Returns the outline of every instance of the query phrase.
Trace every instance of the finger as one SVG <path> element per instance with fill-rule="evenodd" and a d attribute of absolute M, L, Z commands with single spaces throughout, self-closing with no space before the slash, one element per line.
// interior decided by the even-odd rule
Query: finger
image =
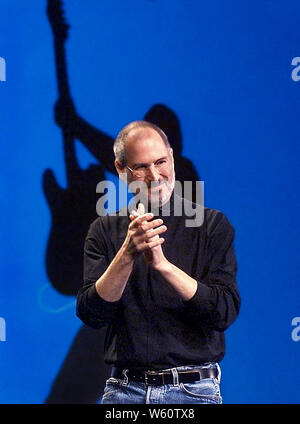
<path fill-rule="evenodd" d="M 137 213 L 140 215 L 144 215 L 145 213 L 145 208 L 144 204 L 140 202 L 137 209 Z"/>
<path fill-rule="evenodd" d="M 140 224 L 140 226 L 141 230 L 146 232 L 152 230 L 157 227 L 162 225 L 163 224 L 163 220 L 159 218 L 149 222 L 145 221 Z"/>
<path fill-rule="evenodd" d="M 167 230 L 167 227 L 163 225 L 156 229 L 152 229 L 146 232 L 146 237 L 148 241 L 152 241 L 152 239 L 160 234 L 161 234 Z"/>
<path fill-rule="evenodd" d="M 159 238 L 159 235 L 155 235 L 148 240 L 151 241 L 151 242 Z"/>
<path fill-rule="evenodd" d="M 132 223 L 130 223 L 131 228 L 135 226 L 139 226 L 142 222 L 151 220 L 154 216 L 153 213 L 147 213 L 141 216 L 136 217 Z"/>
<path fill-rule="evenodd" d="M 139 212 L 136 210 L 132 210 L 129 216 L 129 217 L 131 220 L 131 221 L 137 217 L 141 215 L 140 212 Z"/>
<path fill-rule="evenodd" d="M 165 240 L 164 238 L 160 237 L 159 238 L 155 240 L 148 243 L 147 242 L 147 246 L 150 250 L 151 249 L 155 247 L 163 244 Z"/>
<path fill-rule="evenodd" d="M 136 211 L 132 211 L 129 216 L 129 217 L 131 221 L 135 219 L 138 215 Z"/>

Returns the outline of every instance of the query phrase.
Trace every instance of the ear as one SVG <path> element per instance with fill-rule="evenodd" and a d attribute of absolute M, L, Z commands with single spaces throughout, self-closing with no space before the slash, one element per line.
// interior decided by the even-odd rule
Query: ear
<path fill-rule="evenodd" d="M 173 164 L 174 167 L 174 161 L 173 150 L 171 147 L 170 150 L 171 161 Z"/>
<path fill-rule="evenodd" d="M 114 164 L 118 174 L 119 178 L 127 184 L 127 174 L 125 170 L 125 166 L 124 168 L 119 161 L 120 160 L 115 160 Z"/>
<path fill-rule="evenodd" d="M 116 159 L 114 163 L 116 169 L 119 175 L 122 173 L 124 173 L 124 166 L 123 168 L 119 160 Z"/>

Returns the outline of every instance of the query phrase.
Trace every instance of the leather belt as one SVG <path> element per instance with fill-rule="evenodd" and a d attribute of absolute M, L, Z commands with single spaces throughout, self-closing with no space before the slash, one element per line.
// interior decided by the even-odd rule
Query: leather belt
<path fill-rule="evenodd" d="M 155 385 L 174 384 L 174 380 L 173 375 L 171 371 L 147 371 L 127 370 L 123 370 L 119 368 L 114 367 L 111 376 L 120 379 L 124 379 L 126 373 L 128 381 L 132 381 L 144 383 L 147 385 Z M 207 378 L 217 378 L 218 374 L 218 371 L 216 367 L 210 367 L 206 368 L 196 368 L 188 370 L 177 371 L 178 375 L 178 383 L 185 383 L 192 382 Z"/>

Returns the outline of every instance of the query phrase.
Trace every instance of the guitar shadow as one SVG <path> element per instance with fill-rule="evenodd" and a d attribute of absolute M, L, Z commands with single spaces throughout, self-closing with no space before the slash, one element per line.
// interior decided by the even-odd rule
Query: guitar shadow
<path fill-rule="evenodd" d="M 45 262 L 48 279 L 55 290 L 64 295 L 75 296 L 83 283 L 83 255 L 84 243 L 90 224 L 96 217 L 96 203 L 101 195 L 96 193 L 96 185 L 105 179 L 105 172 L 108 171 L 117 175 L 114 165 L 113 144 L 114 138 L 86 122 L 77 112 L 68 89 L 67 74 L 62 75 L 57 71 L 60 98 L 54 108 L 55 123 L 62 129 L 67 184 L 67 188 L 60 188 L 52 169 L 45 169 L 42 179 L 43 190 L 51 213 L 51 228 L 47 244 Z M 82 324 L 72 343 L 60 369 L 53 382 L 45 403 L 49 404 L 68 403 L 66 404 L 96 403 L 103 392 L 106 380 L 110 374 L 111 367 L 104 363 L 104 345 L 106 326 L 96 331 Z M 157 125 L 166 133 L 174 153 L 176 179 L 180 181 L 196 181 L 200 179 L 192 162 L 182 156 L 182 135 L 178 118 L 172 109 L 162 104 L 156 104 L 146 114 L 144 119 Z M 79 140 L 92 154 L 99 163 L 84 170 L 80 168 L 75 151 L 75 140 Z M 65 66 L 65 56 L 60 43 L 59 34 L 56 34 L 56 41 L 53 46 L 56 50 L 56 67 L 60 69 Z M 55 13 L 51 23 L 55 24 L 54 20 L 60 17 Z M 195 189 L 190 200 L 195 200 Z"/>

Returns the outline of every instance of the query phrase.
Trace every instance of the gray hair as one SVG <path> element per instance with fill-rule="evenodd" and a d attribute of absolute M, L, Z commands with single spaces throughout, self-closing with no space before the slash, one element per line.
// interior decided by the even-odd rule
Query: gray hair
<path fill-rule="evenodd" d="M 127 140 L 129 135 L 133 130 L 147 128 L 153 129 L 155 131 L 160 135 L 167 148 L 171 147 L 169 143 L 168 139 L 164 131 L 154 124 L 150 122 L 141 120 L 139 121 L 134 121 L 124 127 L 119 133 L 114 143 L 113 148 L 115 157 L 120 163 L 122 167 L 125 167 L 126 165 L 125 144 Z"/>

